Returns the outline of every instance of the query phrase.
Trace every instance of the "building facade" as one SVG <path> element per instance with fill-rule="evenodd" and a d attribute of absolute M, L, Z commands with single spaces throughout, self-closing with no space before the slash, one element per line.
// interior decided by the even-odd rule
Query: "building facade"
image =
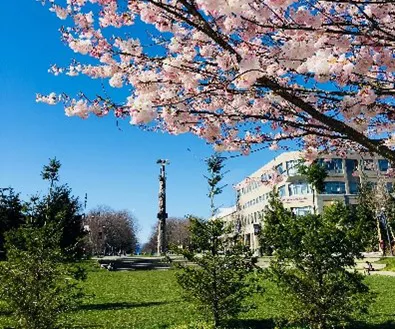
<path fill-rule="evenodd" d="M 227 222 L 232 218 L 241 230 L 244 237 L 244 242 L 254 250 L 259 250 L 258 236 L 262 223 L 261 221 L 264 209 L 268 205 L 270 193 L 276 188 L 285 207 L 292 210 L 296 214 L 301 215 L 313 212 L 314 207 L 319 214 L 326 206 L 340 200 L 346 204 L 356 204 L 358 191 L 362 179 L 374 184 L 385 174 L 389 167 L 388 161 L 380 157 L 364 156 L 357 154 L 349 154 L 346 159 L 330 155 L 318 160 L 326 167 L 328 176 L 325 180 L 325 188 L 322 194 L 313 195 L 313 191 L 310 185 L 306 182 L 306 178 L 299 174 L 298 165 L 303 156 L 302 152 L 295 151 L 283 153 L 268 163 L 238 184 L 236 208 L 234 212 L 226 214 Z M 394 179 L 388 179 L 386 184 L 389 191 L 393 189 Z M 268 184 L 267 180 L 275 180 L 274 184 Z"/>

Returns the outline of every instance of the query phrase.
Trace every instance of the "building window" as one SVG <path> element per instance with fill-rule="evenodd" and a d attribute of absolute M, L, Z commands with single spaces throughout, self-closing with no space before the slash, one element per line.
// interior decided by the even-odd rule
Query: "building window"
<path fill-rule="evenodd" d="M 271 180 L 272 176 L 273 175 L 269 174 L 265 173 L 266 174 L 262 174 L 261 177 L 261 182 L 266 182 Z"/>
<path fill-rule="evenodd" d="M 291 208 L 292 212 L 296 215 L 298 216 L 302 216 L 313 213 L 312 212 L 312 208 L 309 206 L 305 206 L 307 207 L 297 207 Z"/>
<path fill-rule="evenodd" d="M 290 197 L 291 196 L 294 195 L 301 195 L 310 194 L 311 192 L 310 186 L 306 183 L 291 183 L 293 184 L 289 184 L 288 188 Z"/>
<path fill-rule="evenodd" d="M 319 162 L 324 165 L 327 171 L 334 173 L 343 173 L 343 160 L 339 158 L 334 158 L 327 161 L 322 160 L 324 159 L 320 159 Z"/>
<path fill-rule="evenodd" d="M 345 183 L 343 182 L 325 182 L 325 186 L 324 193 L 327 194 L 344 194 L 346 193 L 345 188 Z"/>
<path fill-rule="evenodd" d="M 278 191 L 279 197 L 283 197 L 287 195 L 286 194 L 285 185 L 281 186 L 278 188 Z"/>
<path fill-rule="evenodd" d="M 358 194 L 359 190 L 359 183 L 355 182 L 350 182 L 349 184 L 350 194 Z"/>
<path fill-rule="evenodd" d="M 291 160 L 286 162 L 286 169 L 289 176 L 293 176 L 298 174 L 298 168 L 299 160 Z"/>
<path fill-rule="evenodd" d="M 393 184 L 392 182 L 387 182 L 386 184 L 386 188 L 389 193 L 392 193 L 394 191 Z"/>
<path fill-rule="evenodd" d="M 389 168 L 389 164 L 388 160 L 384 159 L 379 159 L 378 162 L 379 170 L 382 171 L 387 171 Z"/>
<path fill-rule="evenodd" d="M 282 163 L 276 166 L 276 170 L 280 175 L 284 173 L 286 171 Z"/>
<path fill-rule="evenodd" d="M 352 174 L 358 167 L 358 161 L 353 159 L 346 159 L 346 169 L 348 174 Z"/>

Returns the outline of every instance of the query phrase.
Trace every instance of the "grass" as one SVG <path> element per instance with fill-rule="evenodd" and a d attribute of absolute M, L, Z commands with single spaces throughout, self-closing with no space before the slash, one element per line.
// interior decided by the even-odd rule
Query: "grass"
<path fill-rule="evenodd" d="M 88 280 L 84 284 L 85 290 L 88 295 L 80 309 L 70 314 L 71 321 L 76 328 L 90 328 L 123 329 L 131 328 L 140 329 L 166 329 L 179 324 L 183 324 L 202 319 L 194 307 L 182 299 L 182 293 L 175 282 L 175 271 L 156 271 L 112 272 L 90 269 Z M 352 328 L 375 329 L 384 329 L 395 328 L 395 281 L 395 277 L 370 276 L 365 278 L 372 290 L 378 294 L 376 302 L 372 306 L 369 314 L 360 319 L 361 324 L 356 324 Z M 253 297 L 257 307 L 240 317 L 238 323 L 245 328 L 274 328 L 274 319 L 286 313 L 287 309 L 282 297 L 274 285 L 267 283 L 265 294 Z M 0 304 L 0 329 L 12 326 L 11 318 L 4 304 Z"/>
<path fill-rule="evenodd" d="M 386 264 L 386 267 L 382 270 L 387 271 L 395 271 L 395 257 L 384 257 L 386 258 L 382 258 L 378 261 L 376 263 L 382 264 Z"/>

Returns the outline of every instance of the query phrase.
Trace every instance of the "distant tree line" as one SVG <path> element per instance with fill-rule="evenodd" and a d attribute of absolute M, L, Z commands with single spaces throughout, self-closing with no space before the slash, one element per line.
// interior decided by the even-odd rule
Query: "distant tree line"
<path fill-rule="evenodd" d="M 189 245 L 190 241 L 190 233 L 189 229 L 190 225 L 190 218 L 182 218 L 172 217 L 167 219 L 166 226 L 166 239 L 167 243 L 170 247 L 174 246 L 179 247 L 185 247 Z M 147 243 L 144 244 L 141 251 L 142 253 L 153 254 L 157 252 L 157 242 L 158 228 L 156 224 L 152 229 Z"/>
<path fill-rule="evenodd" d="M 137 234 L 138 229 L 136 220 L 132 213 L 126 210 L 116 211 L 107 206 L 99 206 L 88 213 L 86 217 L 85 224 L 89 233 L 85 240 L 86 250 L 89 254 L 96 255 L 105 254 L 110 255 L 133 253 L 136 251 L 138 243 Z"/>
<path fill-rule="evenodd" d="M 22 200 L 20 194 L 12 188 L 0 188 L 0 259 L 5 259 L 7 252 L 5 245 L 5 237 L 6 233 L 28 224 L 38 228 L 50 223 L 54 225 L 60 233 L 59 246 L 65 256 L 70 260 L 77 260 L 88 255 L 99 254 L 108 250 L 134 253 L 137 245 L 137 230 L 136 219 L 127 210 L 117 211 L 105 206 L 92 210 L 86 217 L 78 197 L 74 196 L 70 187 L 66 184 L 59 183 L 59 170 L 61 166 L 60 162 L 56 158 L 50 160 L 48 165 L 44 166 L 40 176 L 49 183 L 48 193 L 42 195 L 38 194 L 32 196 L 27 200 Z M 103 234 L 103 239 L 99 243 L 97 238 L 98 234 Z"/>

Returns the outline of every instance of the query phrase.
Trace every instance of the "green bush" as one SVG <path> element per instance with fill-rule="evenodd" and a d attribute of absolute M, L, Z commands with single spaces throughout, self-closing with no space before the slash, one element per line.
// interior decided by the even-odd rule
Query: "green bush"
<path fill-rule="evenodd" d="M 373 297 L 368 288 L 363 282 L 363 276 L 352 269 L 355 265 L 355 258 L 363 258 L 360 252 L 363 248 L 359 219 L 348 209 L 344 205 L 339 203 L 326 208 L 322 215 L 295 216 L 292 212 L 284 208 L 281 202 L 277 197 L 273 196 L 264 217 L 264 227 L 261 238 L 261 243 L 265 250 L 271 250 L 274 256 L 266 275 L 268 279 L 273 281 L 278 285 L 289 305 L 287 317 L 290 322 L 300 323 L 316 329 L 331 328 L 338 326 L 343 326 L 352 321 L 360 312 L 366 312 L 367 308 Z"/>
<path fill-rule="evenodd" d="M 186 298 L 194 302 L 213 320 L 215 328 L 224 326 L 228 320 L 239 313 L 247 311 L 250 307 L 248 299 L 258 286 L 255 275 L 253 275 L 255 261 L 250 250 L 241 243 L 237 236 L 233 236 L 222 221 L 218 220 L 205 221 L 191 217 L 191 245 L 189 250 L 179 250 L 188 260 L 197 266 L 178 265 L 183 269 L 176 274 L 178 282 L 184 290 Z"/>
<path fill-rule="evenodd" d="M 6 302 L 8 308 L 12 313 L 17 328 L 26 329 L 49 329 L 68 328 L 65 314 L 78 304 L 83 295 L 79 286 L 78 281 L 85 278 L 85 271 L 79 267 L 66 263 L 59 242 L 61 234 L 58 228 L 50 224 L 46 224 L 41 227 L 26 225 L 14 231 L 9 231 L 6 235 L 6 244 L 8 261 L 0 263 L 0 298 Z"/>

